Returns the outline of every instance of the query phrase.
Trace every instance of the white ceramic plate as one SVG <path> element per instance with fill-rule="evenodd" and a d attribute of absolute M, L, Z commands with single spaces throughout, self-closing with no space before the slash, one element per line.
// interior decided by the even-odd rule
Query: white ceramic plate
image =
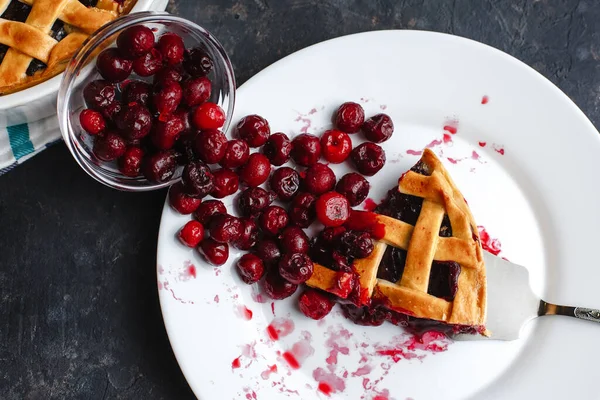
<path fill-rule="evenodd" d="M 384 169 L 371 179 L 371 198 L 378 202 L 418 158 L 418 151 L 429 145 L 442 159 L 469 203 L 478 223 L 502 243 L 502 255 L 529 268 L 535 290 L 550 302 L 600 307 L 600 293 L 596 287 L 600 276 L 596 252 L 600 211 L 596 174 L 600 169 L 600 137 L 588 119 L 563 93 L 535 71 L 506 54 L 476 42 L 443 34 L 409 31 L 382 31 L 348 36 L 313 46 L 283 59 L 252 78 L 239 89 L 234 122 L 246 114 L 257 113 L 269 119 L 272 129 L 293 135 L 303 132 L 319 134 L 331 126 L 331 114 L 343 101 L 360 101 L 369 116 L 382 111 L 390 115 L 396 126 L 394 137 L 384 144 L 388 160 Z M 219 269 L 208 266 L 197 253 L 179 244 L 174 235 L 189 218 L 178 215 L 165 204 L 158 242 L 158 288 L 165 323 L 175 355 L 193 391 L 201 399 L 231 399 L 328 398 L 320 389 L 332 388 L 329 398 L 358 399 L 464 399 L 597 398 L 597 390 L 600 326 L 562 317 L 547 317 L 529 324 L 525 337 L 516 342 L 448 342 L 417 343 L 391 323 L 377 328 L 356 326 L 344 319 L 337 307 L 322 323 L 307 319 L 297 309 L 294 297 L 284 301 L 260 303 L 253 288 L 242 284 L 232 267 L 240 254 L 233 250 L 229 262 Z M 270 340 L 265 328 L 274 320 L 283 330 L 278 341 Z M 291 350 L 302 366 L 292 370 L 282 355 Z M 333 168 L 339 177 L 350 169 L 346 164 Z M 355 146 L 361 135 L 353 135 Z"/>

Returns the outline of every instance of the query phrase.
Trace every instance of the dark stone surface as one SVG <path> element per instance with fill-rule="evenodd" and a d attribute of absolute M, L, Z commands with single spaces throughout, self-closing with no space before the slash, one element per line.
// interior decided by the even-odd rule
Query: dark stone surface
<path fill-rule="evenodd" d="M 73 161 L 65 147 L 60 143 L 0 178 L 0 399 L 189 399 L 193 398 L 172 354 L 163 325 L 157 298 L 155 271 L 156 236 L 165 192 L 138 194 L 121 193 L 104 187 L 86 176 Z M 223 1 L 173 0 L 169 7 L 171 12 L 188 17 L 213 32 L 223 44 L 233 61 L 240 84 L 265 67 L 290 53 L 320 41 L 356 32 L 380 29 L 422 29 L 452 33 L 487 43 L 519 58 L 553 81 L 576 102 L 597 126 L 600 122 L 600 5 L 596 0 L 484 0 L 362 0 L 269 0 Z M 360 62 L 361 54 L 350 56 L 348 62 Z"/>

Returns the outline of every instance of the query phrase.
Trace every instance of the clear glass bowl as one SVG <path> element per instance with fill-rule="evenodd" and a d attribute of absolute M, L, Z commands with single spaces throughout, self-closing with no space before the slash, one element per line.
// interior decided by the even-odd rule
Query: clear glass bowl
<path fill-rule="evenodd" d="M 179 180 L 183 168 L 179 166 L 171 180 L 163 183 L 150 182 L 142 176 L 134 178 L 128 177 L 120 173 L 116 162 L 105 162 L 97 159 L 92 152 L 93 138 L 82 129 L 79 120 L 79 114 L 85 107 L 83 89 L 91 80 L 102 79 L 95 67 L 95 57 L 104 48 L 115 46 L 118 34 L 130 26 L 142 24 L 153 30 L 157 39 L 162 33 L 171 32 L 176 33 L 182 37 L 187 48 L 203 45 L 213 60 L 214 66 L 209 76 L 212 83 L 212 92 L 210 101 L 219 104 L 225 112 L 226 120 L 222 129 L 225 133 L 230 125 L 234 107 L 236 86 L 232 65 L 225 51 L 219 42 L 206 30 L 194 23 L 166 13 L 144 12 L 127 15 L 115 20 L 101 28 L 84 43 L 67 66 L 58 92 L 57 107 L 60 128 L 65 142 L 76 161 L 91 177 L 112 188 L 129 191 L 147 191 L 166 187 Z M 147 81 L 152 78 L 142 78 L 132 73 L 129 79 L 139 79 Z"/>

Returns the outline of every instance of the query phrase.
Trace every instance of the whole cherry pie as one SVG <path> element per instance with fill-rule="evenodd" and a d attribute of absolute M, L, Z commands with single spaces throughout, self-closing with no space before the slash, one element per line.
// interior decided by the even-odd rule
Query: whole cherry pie
<path fill-rule="evenodd" d="M 467 203 L 442 164 L 432 151 L 425 149 L 421 159 L 412 169 L 400 177 L 398 187 L 391 190 L 388 199 L 373 212 L 353 211 L 345 225 L 346 229 L 369 232 L 375 240 L 373 250 L 366 258 L 356 258 L 350 268 L 341 267 L 335 263 L 325 266 L 315 262 L 314 272 L 307 285 L 333 294 L 350 304 L 343 306 L 346 316 L 358 323 L 377 325 L 385 319 L 392 320 L 388 314 L 392 311 L 403 326 L 428 326 L 432 323 L 447 325 L 453 333 L 466 332 L 488 334 L 484 327 L 486 316 L 486 278 L 485 267 L 476 224 Z"/>
<path fill-rule="evenodd" d="M 136 0 L 0 0 L 0 95 L 9 94 L 33 86 L 62 72 L 70 58 L 89 35 L 106 23 L 130 11 Z"/>

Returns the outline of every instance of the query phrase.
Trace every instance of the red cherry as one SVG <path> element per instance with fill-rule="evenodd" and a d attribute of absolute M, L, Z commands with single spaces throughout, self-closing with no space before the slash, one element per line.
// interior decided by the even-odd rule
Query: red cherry
<path fill-rule="evenodd" d="M 227 168 L 234 169 L 243 166 L 248 161 L 249 157 L 249 148 L 246 142 L 242 140 L 238 139 L 228 140 L 224 156 L 219 163 L 222 167 Z"/>
<path fill-rule="evenodd" d="M 348 134 L 338 130 L 329 130 L 325 132 L 321 138 L 321 146 L 323 157 L 328 161 L 332 163 L 341 163 L 347 159 L 352 149 L 352 142 Z"/>
<path fill-rule="evenodd" d="M 211 193 L 212 196 L 216 198 L 223 198 L 233 194 L 238 191 L 239 184 L 239 180 L 238 175 L 234 172 L 230 170 L 225 168 L 221 168 L 213 171 L 213 177 L 214 187 Z"/>
<path fill-rule="evenodd" d="M 165 117 L 166 121 L 165 122 L 159 121 L 155 123 L 151 136 L 152 142 L 156 148 L 164 150 L 172 148 L 179 137 L 179 136 L 184 129 L 184 122 L 178 117 L 173 114 Z"/>
<path fill-rule="evenodd" d="M 322 195 L 317 199 L 316 206 L 317 219 L 324 225 L 330 227 L 335 227 L 343 225 L 348 220 L 350 213 L 350 208 L 347 198 L 336 192 L 329 192 Z"/>
<path fill-rule="evenodd" d="M 141 148 L 135 146 L 131 146 L 126 149 L 124 154 L 119 159 L 119 171 L 124 175 L 130 177 L 136 177 L 140 175 L 140 170 L 142 163 L 143 158 L 145 153 Z"/>
<path fill-rule="evenodd" d="M 212 85 L 210 80 L 206 77 L 201 77 L 197 78 L 192 78 L 186 81 L 182 85 L 183 95 L 183 99 L 186 104 L 191 107 L 203 103 L 209 99 L 211 95 Z"/>
<path fill-rule="evenodd" d="M 389 139 L 392 135 L 394 130 L 394 126 L 392 120 L 388 115 L 384 114 L 377 114 L 364 122 L 362 129 L 367 140 L 377 143 L 381 143 Z"/>
<path fill-rule="evenodd" d="M 314 266 L 312 261 L 308 255 L 303 253 L 289 253 L 283 255 L 278 264 L 279 272 L 282 277 L 293 284 L 301 284 L 307 281 L 312 275 L 314 270 Z"/>
<path fill-rule="evenodd" d="M 122 56 L 126 58 L 131 59 L 141 56 L 152 50 L 154 46 L 154 35 L 151 29 L 142 25 L 135 25 L 123 30 L 119 35 L 117 39 L 117 46 Z"/>
<path fill-rule="evenodd" d="M 181 63 L 183 59 L 185 48 L 184 43 L 181 37 L 174 33 L 164 33 L 159 39 L 157 45 L 157 50 L 161 53 L 163 58 L 168 65 L 173 65 Z"/>
<path fill-rule="evenodd" d="M 302 313 L 308 317 L 317 320 L 319 320 L 326 316 L 332 309 L 335 304 L 329 295 L 313 289 L 307 288 L 302 294 L 299 299 L 299 307 Z"/>
<path fill-rule="evenodd" d="M 271 171 L 271 165 L 267 157 L 259 153 L 254 153 L 249 156 L 248 162 L 240 168 L 239 173 L 240 179 L 250 187 L 256 187 L 267 181 Z"/>
<path fill-rule="evenodd" d="M 229 256 L 229 246 L 225 243 L 221 243 L 217 242 L 211 238 L 206 238 L 200 242 L 198 250 L 205 258 L 209 263 L 218 266 L 223 265 L 227 260 Z"/>
<path fill-rule="evenodd" d="M 163 66 L 163 60 L 161 55 L 156 49 L 152 49 L 147 53 L 138 57 L 133 60 L 133 71 L 140 76 L 145 77 L 151 76 L 155 74 L 161 70 Z"/>
<path fill-rule="evenodd" d="M 205 130 L 198 133 L 195 139 L 194 146 L 196 153 L 201 160 L 209 164 L 214 164 L 219 162 L 225 155 L 228 142 L 226 136 L 218 130 L 214 129 L 215 130 Z"/>
<path fill-rule="evenodd" d="M 211 238 L 220 243 L 230 243 L 238 239 L 242 235 L 243 224 L 239 218 L 226 214 L 218 214 L 212 218 L 209 225 L 209 229 Z"/>
<path fill-rule="evenodd" d="M 169 203 L 173 209 L 181 214 L 187 215 L 197 210 L 201 203 L 200 199 L 193 198 L 185 194 L 183 190 L 183 186 L 180 181 L 172 186 L 169 191 Z"/>
<path fill-rule="evenodd" d="M 287 135 L 283 133 L 274 133 L 276 134 L 270 135 L 263 148 L 263 154 L 269 158 L 271 164 L 276 166 L 280 166 L 287 162 L 291 158 L 292 144 Z"/>
<path fill-rule="evenodd" d="M 124 140 L 117 134 L 112 132 L 106 132 L 103 136 L 99 136 L 95 139 L 93 148 L 93 152 L 97 158 L 103 161 L 112 161 L 118 158 L 124 154 L 126 149 L 126 145 Z"/>
<path fill-rule="evenodd" d="M 257 242 L 259 233 L 257 223 L 251 218 L 241 218 L 242 225 L 242 229 L 240 237 L 232 242 L 232 245 L 238 249 L 243 250 L 248 250 L 255 246 Z"/>
<path fill-rule="evenodd" d="M 307 169 L 305 175 L 304 184 L 305 190 L 313 194 L 319 195 L 332 190 L 336 183 L 336 177 L 333 171 L 327 165 L 320 163 L 316 163 Z"/>
<path fill-rule="evenodd" d="M 126 79 L 130 74 L 132 70 L 132 61 L 124 58 L 120 54 L 117 48 L 109 48 L 102 51 L 98 56 L 96 60 L 96 67 L 104 79 L 111 82 L 120 82 Z"/>
<path fill-rule="evenodd" d="M 294 161 L 299 165 L 308 167 L 318 162 L 321 155 L 321 147 L 319 139 L 315 136 L 310 134 L 301 134 L 294 138 L 292 145 L 292 150 L 291 155 Z"/>
<path fill-rule="evenodd" d="M 226 214 L 227 210 L 225 206 L 221 201 L 217 200 L 206 200 L 198 205 L 197 208 L 194 212 L 194 218 L 204 225 L 204 226 L 208 226 L 215 215 L 222 214 Z"/>
<path fill-rule="evenodd" d="M 250 115 L 241 119 L 238 123 L 236 128 L 238 137 L 247 142 L 250 147 L 259 147 L 265 144 L 270 134 L 270 128 L 267 120 L 257 115 Z"/>
<path fill-rule="evenodd" d="M 192 124 L 198 129 L 204 130 L 213 129 L 218 129 L 222 127 L 225 121 L 225 114 L 222 108 L 218 105 L 214 103 L 207 102 L 202 104 L 193 112 L 192 117 Z"/>
<path fill-rule="evenodd" d="M 80 114 L 80 123 L 83 129 L 91 135 L 96 135 L 101 132 L 105 129 L 106 125 L 105 121 L 101 113 L 90 109 L 84 109 Z"/>
<path fill-rule="evenodd" d="M 253 284 L 259 281 L 265 272 L 265 268 L 263 263 L 261 259 L 255 255 L 249 253 L 243 255 L 238 261 L 236 265 L 238 271 L 242 280 L 247 284 Z"/>
<path fill-rule="evenodd" d="M 338 129 L 344 132 L 349 133 L 353 133 L 358 132 L 364 122 L 364 112 L 363 108 L 359 104 L 351 102 L 346 102 L 341 105 L 337 111 L 336 116 L 336 125 Z"/>
<path fill-rule="evenodd" d="M 267 273 L 263 282 L 263 288 L 266 294 L 271 298 L 276 300 L 280 300 L 288 297 L 292 295 L 297 289 L 298 285 L 292 283 L 282 278 L 275 267 Z"/>
<path fill-rule="evenodd" d="M 264 233 L 269 234 L 275 236 L 284 228 L 288 225 L 289 219 L 286 211 L 282 207 L 276 206 L 267 206 L 261 214 L 258 221 L 261 228 Z"/>
<path fill-rule="evenodd" d="M 181 242 L 185 245 L 189 247 L 195 247 L 201 242 L 204 237 L 204 228 L 200 222 L 193 220 L 186 223 L 181 229 L 178 235 Z"/>

